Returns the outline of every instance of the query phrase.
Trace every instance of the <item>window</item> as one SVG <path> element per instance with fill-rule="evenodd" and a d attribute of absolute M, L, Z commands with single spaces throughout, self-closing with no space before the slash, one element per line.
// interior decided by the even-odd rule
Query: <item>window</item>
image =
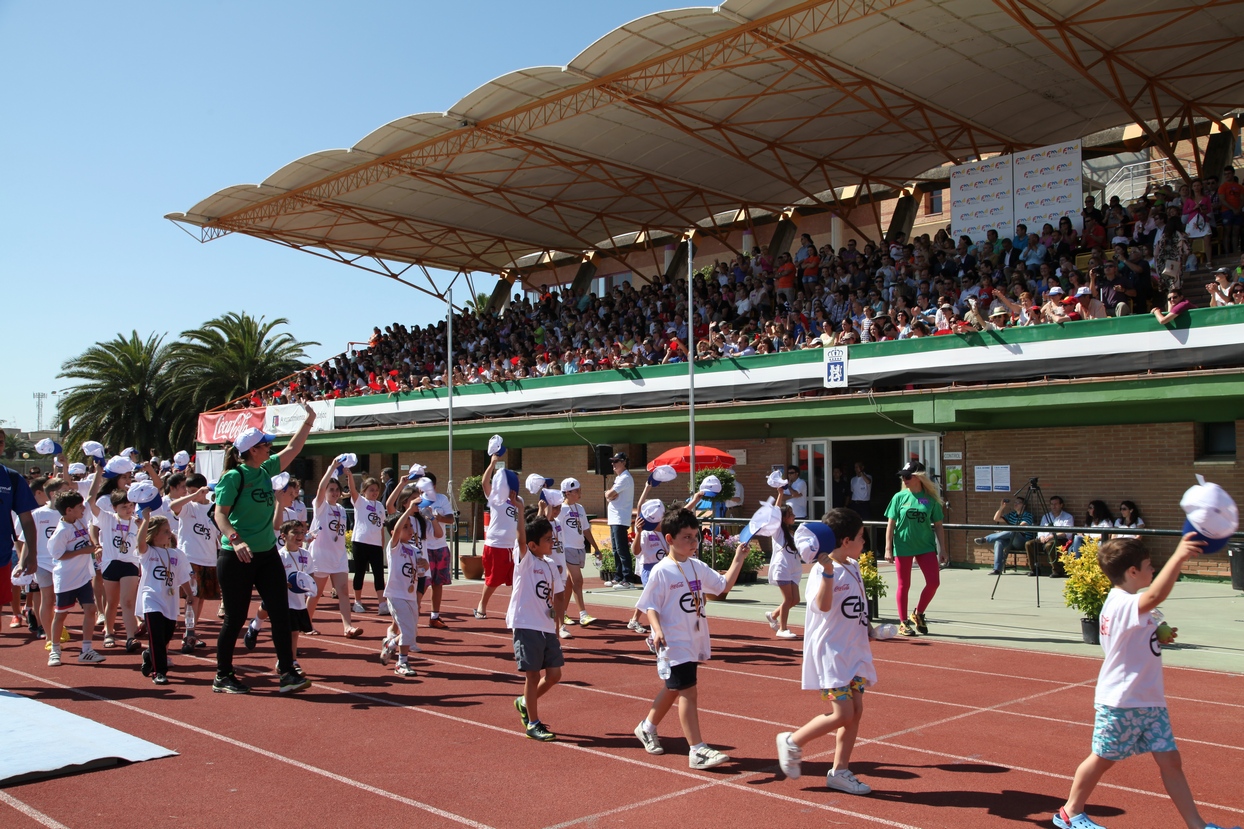
<path fill-rule="evenodd" d="M 943 211 L 943 190 L 936 190 L 926 194 L 925 204 L 926 214 L 941 214 Z"/>
<path fill-rule="evenodd" d="M 1202 458 L 1209 459 L 1234 459 L 1236 455 L 1236 425 L 1234 421 L 1228 422 L 1206 423 L 1202 424 Z"/>

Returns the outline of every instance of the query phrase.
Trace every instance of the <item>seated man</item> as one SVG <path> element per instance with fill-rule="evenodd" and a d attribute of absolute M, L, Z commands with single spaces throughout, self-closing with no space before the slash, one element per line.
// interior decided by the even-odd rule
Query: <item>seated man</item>
<path fill-rule="evenodd" d="M 1038 576 L 1038 562 L 1040 553 L 1044 551 L 1051 566 L 1051 574 L 1058 576 L 1062 571 L 1054 552 L 1068 543 L 1068 536 L 1062 533 L 1039 532 L 1036 538 L 1025 542 L 1025 548 L 1030 564 L 1030 576 Z M 1074 517 L 1063 509 L 1065 503 L 1061 497 L 1054 496 L 1049 499 L 1049 512 L 1044 515 L 1040 521 L 1040 526 L 1053 528 L 1074 526 Z"/>
<path fill-rule="evenodd" d="M 990 575 L 1000 575 L 1003 571 L 1007 555 L 1010 551 L 1024 549 L 1024 544 L 1032 538 L 1032 534 L 1008 530 L 993 533 L 984 537 L 974 538 L 976 544 L 992 544 L 994 552 L 994 562 Z M 1003 499 L 993 518 L 994 522 L 1002 521 L 1011 526 L 1033 526 L 1033 516 L 1027 510 L 1025 498 L 1016 498 L 1011 505 L 1009 499 Z"/>

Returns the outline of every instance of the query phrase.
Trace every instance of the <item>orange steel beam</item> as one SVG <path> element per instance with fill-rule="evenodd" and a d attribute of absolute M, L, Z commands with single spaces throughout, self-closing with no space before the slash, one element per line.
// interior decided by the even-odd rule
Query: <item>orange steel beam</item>
<path fill-rule="evenodd" d="M 595 78 L 566 90 L 393 153 L 212 220 L 209 226 L 229 221 L 236 230 L 253 220 L 271 217 L 289 209 L 291 196 L 300 195 L 313 199 L 333 199 L 351 191 L 377 183 L 394 175 L 392 162 L 399 161 L 427 164 L 454 156 L 487 142 L 479 127 L 494 127 L 505 133 L 525 134 L 542 126 L 612 103 L 615 97 L 603 90 L 612 83 L 630 82 L 640 91 L 666 84 L 671 80 L 735 63 L 746 63 L 751 54 L 770 49 L 768 43 L 749 36 L 756 29 L 776 30 L 776 36 L 785 41 L 798 41 L 830 28 L 904 4 L 910 0 L 806 0 L 800 4 L 748 22 L 717 35 L 599 78 Z"/>

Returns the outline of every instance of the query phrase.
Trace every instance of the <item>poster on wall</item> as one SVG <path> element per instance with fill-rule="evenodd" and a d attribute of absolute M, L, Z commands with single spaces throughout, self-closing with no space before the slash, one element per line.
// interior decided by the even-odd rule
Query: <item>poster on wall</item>
<path fill-rule="evenodd" d="M 996 229 L 1001 237 L 1014 235 L 1014 199 L 1012 191 L 1012 156 L 998 156 L 989 159 L 952 167 L 950 175 L 952 230 L 955 237 L 966 236 L 975 241 L 985 241 L 987 230 Z"/>
<path fill-rule="evenodd" d="M 945 467 L 945 474 L 946 490 L 949 492 L 959 492 L 964 490 L 963 469 L 962 465 L 949 465 Z"/>
<path fill-rule="evenodd" d="M 1047 146 L 1012 154 L 1012 170 L 1014 182 L 1014 220 L 1016 224 L 1025 224 L 1030 233 L 1040 233 L 1045 223 L 1057 229 L 1060 217 L 1067 216 L 1078 233 L 1084 229 L 1080 211 L 1083 198 L 1082 146 L 1080 140 Z"/>
<path fill-rule="evenodd" d="M 989 465 L 979 465 L 974 467 L 974 491 L 979 492 L 992 492 L 992 473 L 993 467 Z"/>
<path fill-rule="evenodd" d="M 992 470 L 993 492 L 1010 492 L 1011 487 L 1010 480 L 1010 465 L 993 465 Z"/>

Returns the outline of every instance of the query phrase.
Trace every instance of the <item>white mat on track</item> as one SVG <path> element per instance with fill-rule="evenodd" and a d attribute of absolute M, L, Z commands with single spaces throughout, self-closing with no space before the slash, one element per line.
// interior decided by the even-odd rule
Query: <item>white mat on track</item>
<path fill-rule="evenodd" d="M 55 707 L 0 689 L 0 786 L 31 779 L 113 765 L 120 761 L 137 762 L 177 755 L 173 751 Z"/>

